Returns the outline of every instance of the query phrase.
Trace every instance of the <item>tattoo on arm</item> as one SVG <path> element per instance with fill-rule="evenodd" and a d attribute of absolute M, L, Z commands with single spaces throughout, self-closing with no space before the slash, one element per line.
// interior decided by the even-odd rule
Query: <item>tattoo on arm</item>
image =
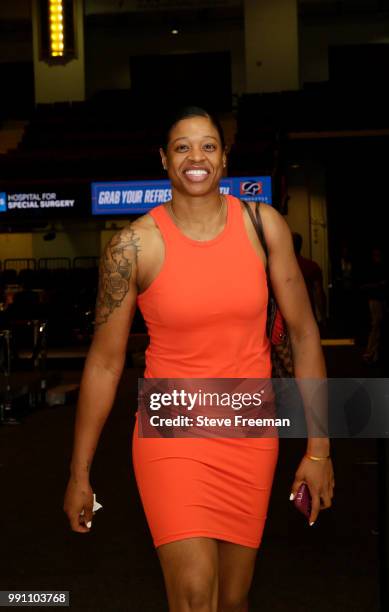
<path fill-rule="evenodd" d="M 95 328 L 106 322 L 114 310 L 120 306 L 129 291 L 131 276 L 133 273 L 134 264 L 136 265 L 139 248 L 139 238 L 131 226 L 113 237 L 113 238 L 107 246 L 100 262 L 100 271 L 99 286 L 96 307 Z"/>

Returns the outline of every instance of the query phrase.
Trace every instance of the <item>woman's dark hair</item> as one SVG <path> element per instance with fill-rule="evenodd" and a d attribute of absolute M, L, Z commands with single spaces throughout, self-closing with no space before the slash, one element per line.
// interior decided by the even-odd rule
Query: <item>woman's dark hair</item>
<path fill-rule="evenodd" d="M 194 117 L 203 117 L 209 119 L 216 129 L 218 133 L 223 150 L 225 147 L 225 138 L 223 129 L 217 117 L 211 113 L 200 107 L 194 106 L 185 106 L 171 114 L 164 127 L 162 137 L 162 149 L 166 151 L 168 144 L 171 130 L 179 121 Z"/>

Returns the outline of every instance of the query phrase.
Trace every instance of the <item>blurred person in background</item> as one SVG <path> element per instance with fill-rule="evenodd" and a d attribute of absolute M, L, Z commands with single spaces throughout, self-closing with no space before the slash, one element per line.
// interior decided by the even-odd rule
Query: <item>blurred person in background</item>
<path fill-rule="evenodd" d="M 336 327 L 342 335 L 355 336 L 357 332 L 357 321 L 360 315 L 360 302 L 356 288 L 357 284 L 356 279 L 357 278 L 354 259 L 350 248 L 347 242 L 343 242 L 334 269 L 334 300 L 333 311 Z"/>
<path fill-rule="evenodd" d="M 364 281 L 361 286 L 367 300 L 370 317 L 370 328 L 365 351 L 363 355 L 364 361 L 369 364 L 375 364 L 379 360 L 381 345 L 383 325 L 387 307 L 388 293 L 388 275 L 387 266 L 384 260 L 382 251 L 380 247 L 376 246 L 371 249 L 370 255 L 370 259 L 364 274 Z"/>
<path fill-rule="evenodd" d="M 312 309 L 317 321 L 321 332 L 325 331 L 327 318 L 326 311 L 326 297 L 323 286 L 323 277 L 321 268 L 317 263 L 301 255 L 301 251 L 303 242 L 302 236 L 297 232 L 293 232 L 292 236 L 295 254 L 307 288 L 311 304 Z"/>

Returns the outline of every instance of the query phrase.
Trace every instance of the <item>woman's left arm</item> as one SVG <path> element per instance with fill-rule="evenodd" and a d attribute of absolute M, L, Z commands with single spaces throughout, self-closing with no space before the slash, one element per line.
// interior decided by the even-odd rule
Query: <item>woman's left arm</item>
<path fill-rule="evenodd" d="M 261 215 L 268 252 L 269 275 L 277 302 L 287 324 L 292 347 L 295 375 L 296 379 L 326 379 L 326 366 L 321 346 L 319 330 L 313 314 L 306 286 L 294 252 L 291 232 L 284 218 L 270 206 L 261 204 Z M 291 493 L 295 495 L 301 483 L 307 482 L 312 496 L 312 510 L 309 520 L 310 524 L 315 522 L 320 510 L 331 506 L 331 500 L 333 496 L 334 478 L 333 468 L 331 459 L 316 461 L 304 456 L 297 471 Z M 330 441 L 328 437 L 309 437 L 307 441 L 307 454 L 317 457 L 327 457 L 330 453 Z"/>

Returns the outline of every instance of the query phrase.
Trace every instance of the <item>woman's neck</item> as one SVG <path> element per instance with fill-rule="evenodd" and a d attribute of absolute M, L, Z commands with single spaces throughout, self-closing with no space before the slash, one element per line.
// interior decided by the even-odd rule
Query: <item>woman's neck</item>
<path fill-rule="evenodd" d="M 189 196 L 178 193 L 172 190 L 172 200 L 166 204 L 167 208 L 173 211 L 173 216 L 189 226 L 205 226 L 210 222 L 219 220 L 223 217 L 222 212 L 225 207 L 224 199 L 219 192 L 213 192 L 204 196 Z"/>

